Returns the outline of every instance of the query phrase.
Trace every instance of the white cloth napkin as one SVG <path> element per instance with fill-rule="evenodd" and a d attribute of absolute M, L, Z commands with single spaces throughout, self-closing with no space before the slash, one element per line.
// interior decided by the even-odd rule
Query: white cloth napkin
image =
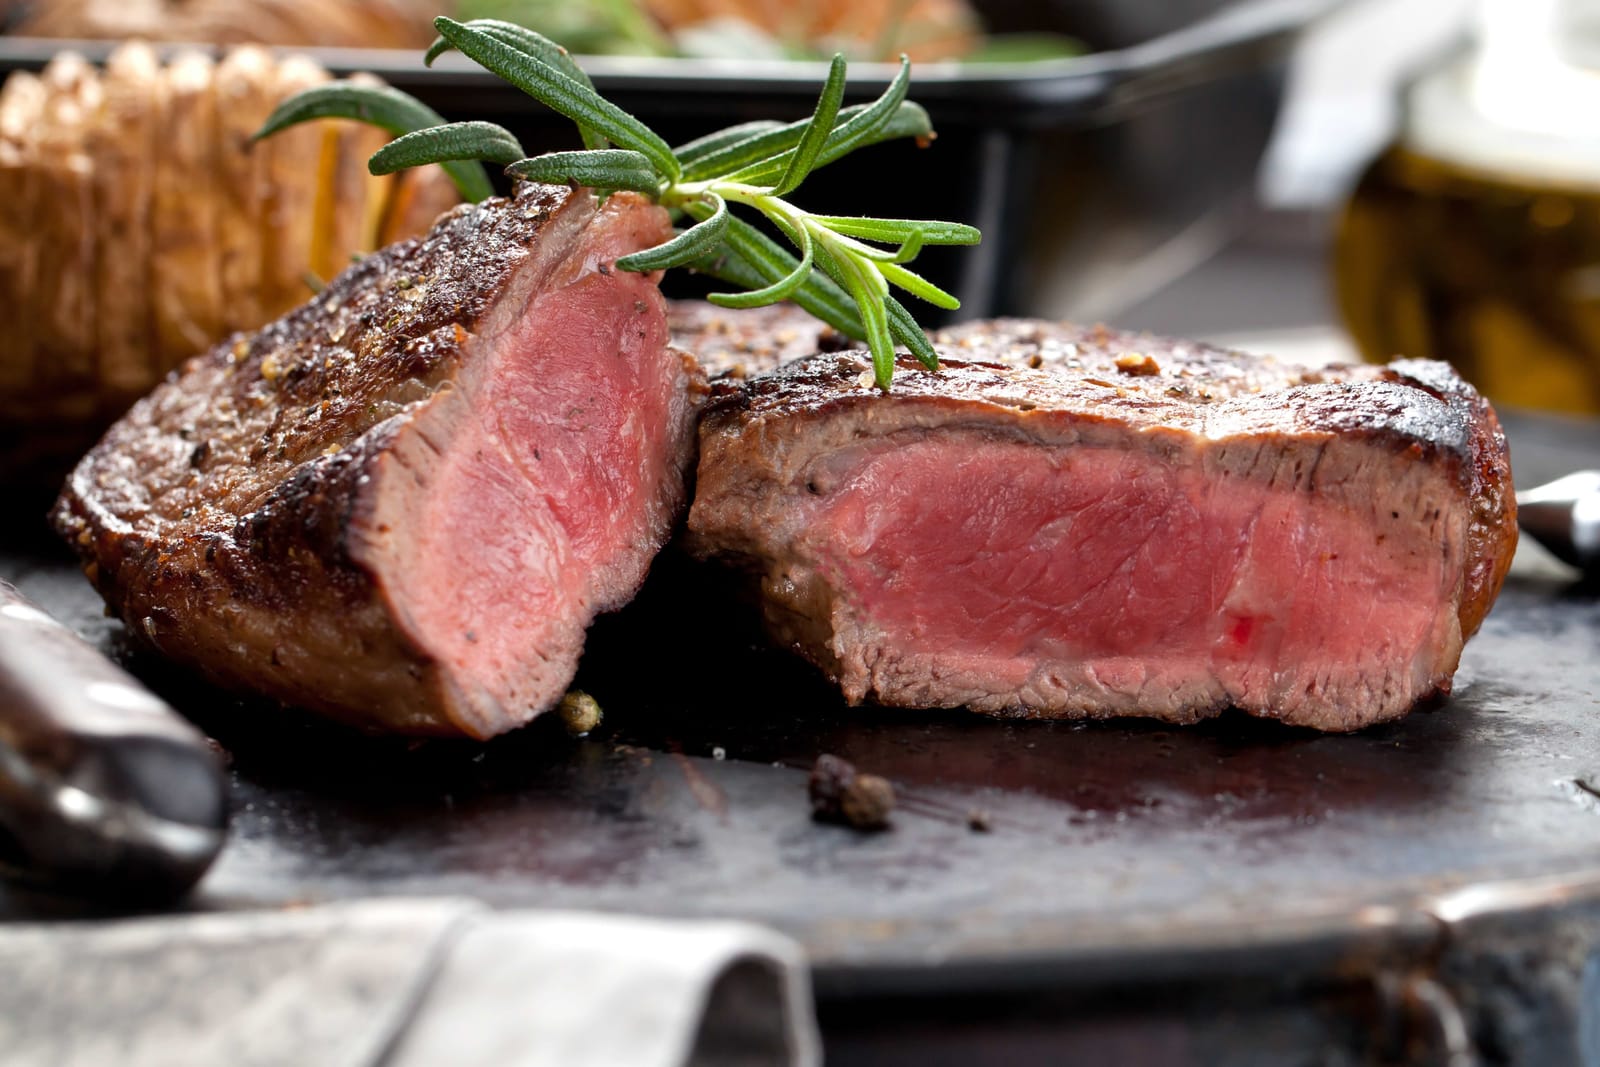
<path fill-rule="evenodd" d="M 660 920 L 570 912 L 490 911 L 466 900 L 367 900 L 273 912 L 230 912 L 129 921 L 0 925 L 0 1059 L 12 1067 L 372 1067 L 812 1067 L 821 1060 L 804 954 L 794 942 L 769 930 L 745 923 Z"/>

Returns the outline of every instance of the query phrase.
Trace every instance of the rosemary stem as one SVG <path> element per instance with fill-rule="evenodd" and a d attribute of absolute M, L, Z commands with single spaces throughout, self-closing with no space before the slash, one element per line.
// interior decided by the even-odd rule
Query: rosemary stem
<path fill-rule="evenodd" d="M 891 258 L 893 253 L 874 248 L 846 235 L 841 234 L 816 221 L 812 214 L 773 194 L 770 187 L 713 179 L 695 182 L 675 183 L 659 198 L 662 205 L 671 208 L 715 195 L 733 203 L 739 203 L 753 208 L 769 218 L 799 244 L 798 231 L 804 229 L 835 254 L 873 261 Z"/>
<path fill-rule="evenodd" d="M 971 227 L 945 222 L 810 214 L 784 199 L 812 172 L 867 144 L 910 136 L 924 144 L 934 134 L 926 111 L 905 99 L 910 63 L 902 56 L 900 72 L 877 101 L 842 109 L 846 61 L 836 54 L 812 117 L 800 123 L 745 122 L 674 149 L 634 116 L 597 94 L 590 79 L 560 44 L 515 23 L 487 18 L 458 22 L 442 15 L 433 22 L 440 35 L 424 56 L 427 63 L 452 48 L 577 124 L 585 149 L 522 158 L 523 148 L 507 130 L 488 122 L 449 122 L 400 91 L 343 83 L 308 90 L 280 104 L 256 136 L 319 118 L 346 118 L 379 125 L 400 137 L 368 161 L 375 175 L 430 162 L 443 165 L 465 197 L 477 203 L 492 192 L 482 161 L 500 163 L 517 178 L 645 194 L 669 210 L 676 224 L 686 216 L 694 221 L 664 243 L 617 259 L 620 270 L 647 272 L 699 264 L 749 291 L 711 294 L 713 301 L 729 307 L 756 307 L 791 298 L 849 334 L 868 340 L 879 387 L 889 388 L 898 338 L 930 369 L 937 369 L 937 356 L 908 311 L 891 294 L 892 286 L 944 309 L 958 309 L 958 299 L 902 265 L 914 260 L 925 244 L 972 244 L 981 236 Z M 728 212 L 731 204 L 756 210 L 801 252 L 798 261 L 757 229 Z M 629 0 L 601 0 L 607 11 L 636 39 L 649 42 L 657 31 L 647 18 L 622 19 Z"/>

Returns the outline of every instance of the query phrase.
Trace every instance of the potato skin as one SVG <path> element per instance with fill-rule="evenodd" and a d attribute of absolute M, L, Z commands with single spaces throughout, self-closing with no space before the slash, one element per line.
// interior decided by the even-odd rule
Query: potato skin
<path fill-rule="evenodd" d="M 216 138 L 215 64 L 207 55 L 192 52 L 178 55 L 163 73 L 157 136 L 162 146 L 157 156 L 151 253 L 157 351 L 153 372 L 158 374 L 206 348 L 220 333 L 221 304 L 217 231 L 217 199 L 211 179 Z"/>
<path fill-rule="evenodd" d="M 152 48 L 142 43 L 133 43 L 112 53 L 102 78 L 103 105 L 87 137 L 98 219 L 95 284 L 97 316 L 95 323 L 98 373 L 106 407 L 115 410 L 128 404 L 149 387 L 152 319 L 149 305 L 151 218 L 155 173 L 157 97 L 161 90 L 162 67 Z"/>
<path fill-rule="evenodd" d="M 315 239 L 326 225 L 328 209 L 323 201 L 331 198 L 333 163 L 337 154 L 338 133 L 331 123 L 312 123 L 288 128 L 260 145 L 267 153 L 268 179 L 260 224 L 260 245 L 263 257 L 261 292 L 262 308 L 268 320 L 306 301 L 313 293 L 306 280 L 314 271 L 317 254 Z M 290 56 L 281 61 L 276 72 L 275 95 L 281 100 L 329 80 L 320 66 L 303 56 Z"/>
<path fill-rule="evenodd" d="M 383 179 L 368 175 L 365 161 L 387 138 L 373 127 L 329 120 L 297 127 L 259 143 L 252 136 L 277 103 L 294 92 L 329 80 L 326 71 L 308 57 L 278 57 L 258 46 L 237 47 L 218 62 L 199 52 L 182 52 L 163 67 L 150 46 L 135 42 L 118 47 L 102 72 L 74 53 L 58 55 L 40 76 L 15 72 L 0 89 L 0 305 L 14 310 L 5 346 L 0 347 L 0 484 L 53 484 L 104 428 L 178 364 L 234 332 L 253 330 L 308 300 L 317 280 L 328 281 L 362 253 L 425 231 L 438 214 L 458 201 L 453 186 L 437 167 Z"/>
<path fill-rule="evenodd" d="M 217 235 L 223 303 L 222 328 L 224 333 L 250 329 L 264 320 L 261 293 L 263 270 L 259 223 L 268 194 L 270 145 L 256 143 L 251 139 L 277 104 L 276 62 L 268 50 L 251 44 L 232 50 L 216 67 L 216 152 L 213 159 L 217 206 Z"/>
<path fill-rule="evenodd" d="M 48 410 L 75 421 L 93 417 L 95 405 L 95 228 L 97 214 L 90 161 L 85 148 L 86 135 L 97 117 L 103 95 L 98 75 L 89 63 L 76 53 L 61 53 L 40 74 L 46 93 L 34 143 L 36 154 L 32 160 L 43 182 L 34 204 L 40 235 L 39 270 L 33 305 L 35 366 L 34 383 L 48 399 Z"/>
<path fill-rule="evenodd" d="M 38 263 L 42 233 L 36 222 L 36 201 L 42 199 L 43 175 L 35 163 L 37 156 L 34 140 L 43 113 L 46 91 L 42 82 L 30 73 L 22 72 L 13 75 L 0 90 L 0 245 L 7 253 L 0 256 L 0 296 L 17 308 L 33 310 L 38 281 Z M 0 418 L 13 419 L 28 407 L 22 401 L 34 382 L 34 314 L 14 315 L 7 346 L 0 353 Z"/>

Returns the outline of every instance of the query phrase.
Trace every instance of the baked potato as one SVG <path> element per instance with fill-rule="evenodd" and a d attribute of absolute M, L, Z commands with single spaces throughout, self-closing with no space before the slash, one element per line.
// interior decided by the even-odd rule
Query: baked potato
<path fill-rule="evenodd" d="M 0 90 L 0 301 L 13 312 L 8 341 L 0 350 L 0 456 L 7 482 L 53 477 L 111 421 L 178 363 L 234 332 L 256 328 L 309 298 L 320 279 L 331 278 L 362 252 L 425 231 L 439 212 L 456 203 L 455 189 L 439 168 L 421 168 L 400 178 L 368 175 L 365 161 L 386 137 L 363 124 L 331 120 L 298 126 L 259 144 L 251 137 L 281 99 L 330 78 L 314 61 L 244 45 L 216 61 L 198 51 L 181 52 L 163 66 L 150 46 L 133 42 L 114 51 L 102 72 L 74 53 L 59 54 L 40 74 L 14 73 Z"/>

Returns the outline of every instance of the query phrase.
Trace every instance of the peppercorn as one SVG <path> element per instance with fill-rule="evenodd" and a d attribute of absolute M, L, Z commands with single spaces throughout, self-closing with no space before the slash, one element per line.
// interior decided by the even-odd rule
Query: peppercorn
<path fill-rule="evenodd" d="M 895 796 L 892 784 L 880 776 L 859 773 L 851 762 L 830 754 L 822 754 L 817 760 L 810 774 L 808 788 L 814 820 L 840 823 L 863 831 L 886 829 L 889 825 L 889 816 L 895 804 Z"/>

